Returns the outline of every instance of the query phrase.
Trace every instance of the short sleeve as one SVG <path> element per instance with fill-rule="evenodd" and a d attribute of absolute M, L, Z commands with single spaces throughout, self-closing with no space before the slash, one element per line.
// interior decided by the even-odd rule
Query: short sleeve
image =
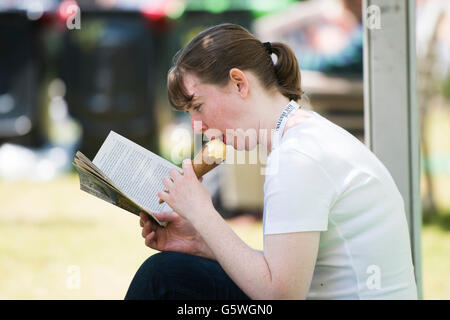
<path fill-rule="evenodd" d="M 317 160 L 313 159 L 307 155 L 295 150 L 280 152 L 275 159 L 271 159 L 270 167 L 274 174 L 268 175 L 266 177 L 264 188 L 264 234 L 272 234 L 309 231 L 325 231 L 328 227 L 328 215 L 336 193 L 335 188 L 331 179 L 323 167 Z"/>

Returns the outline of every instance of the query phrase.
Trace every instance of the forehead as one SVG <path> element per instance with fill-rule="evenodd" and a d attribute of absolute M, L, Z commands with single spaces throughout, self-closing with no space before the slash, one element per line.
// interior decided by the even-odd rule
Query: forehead
<path fill-rule="evenodd" d="M 186 90 L 189 95 L 194 95 L 194 99 L 198 97 L 200 91 L 201 93 L 202 89 L 202 84 L 200 80 L 197 76 L 187 73 L 183 78 L 184 85 Z"/>
<path fill-rule="evenodd" d="M 186 91 L 189 95 L 193 95 L 193 100 L 210 96 L 216 96 L 220 94 L 228 92 L 227 88 L 218 85 L 206 83 L 202 82 L 196 75 L 186 74 L 183 78 L 183 83 Z"/>

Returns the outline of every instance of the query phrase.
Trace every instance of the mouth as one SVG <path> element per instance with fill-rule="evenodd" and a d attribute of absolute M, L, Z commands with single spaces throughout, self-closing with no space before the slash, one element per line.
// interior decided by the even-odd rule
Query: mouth
<path fill-rule="evenodd" d="M 211 141 L 217 138 L 218 139 L 222 140 L 225 145 L 226 143 L 226 135 L 222 135 L 220 136 L 213 136 L 210 138 L 210 142 Z"/>

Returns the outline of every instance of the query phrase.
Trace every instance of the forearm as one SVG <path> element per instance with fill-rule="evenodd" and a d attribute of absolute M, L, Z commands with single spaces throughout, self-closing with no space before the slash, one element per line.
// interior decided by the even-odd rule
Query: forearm
<path fill-rule="evenodd" d="M 215 258 L 236 284 L 252 299 L 270 299 L 277 296 L 273 286 L 271 272 L 268 264 L 263 254 L 247 246 L 233 231 L 230 227 L 217 212 L 213 209 L 201 213 L 192 218 L 192 222 L 197 231 L 199 232 L 212 252 Z"/>
<path fill-rule="evenodd" d="M 204 240 L 205 239 L 200 239 L 202 240 L 199 240 L 200 245 L 198 247 L 197 251 L 193 253 L 195 255 L 212 260 L 217 261 L 217 259 L 214 253 L 208 245 Z"/>

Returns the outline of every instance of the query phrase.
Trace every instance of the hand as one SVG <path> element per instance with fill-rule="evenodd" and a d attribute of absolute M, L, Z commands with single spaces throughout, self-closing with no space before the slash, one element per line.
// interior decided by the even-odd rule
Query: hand
<path fill-rule="evenodd" d="M 181 252 L 199 256 L 211 259 L 215 259 L 214 255 L 212 252 L 190 222 L 178 215 L 176 212 L 171 211 L 169 212 L 163 212 L 155 214 L 158 220 L 162 222 L 167 222 L 167 226 L 164 228 L 153 222 L 147 213 L 141 212 L 140 215 L 140 224 L 143 229 L 142 231 L 142 235 L 145 240 L 145 245 L 153 249 L 160 251 L 168 251 Z"/>
<path fill-rule="evenodd" d="M 193 169 L 191 160 L 189 159 L 184 160 L 182 165 L 183 169 L 183 174 L 174 169 L 170 170 L 170 178 L 165 178 L 162 180 L 167 190 L 158 192 L 158 196 L 163 200 L 177 213 L 190 221 L 189 215 L 194 214 L 198 214 L 203 210 L 214 209 L 210 195 L 208 191 L 201 183 L 196 176 Z"/>

